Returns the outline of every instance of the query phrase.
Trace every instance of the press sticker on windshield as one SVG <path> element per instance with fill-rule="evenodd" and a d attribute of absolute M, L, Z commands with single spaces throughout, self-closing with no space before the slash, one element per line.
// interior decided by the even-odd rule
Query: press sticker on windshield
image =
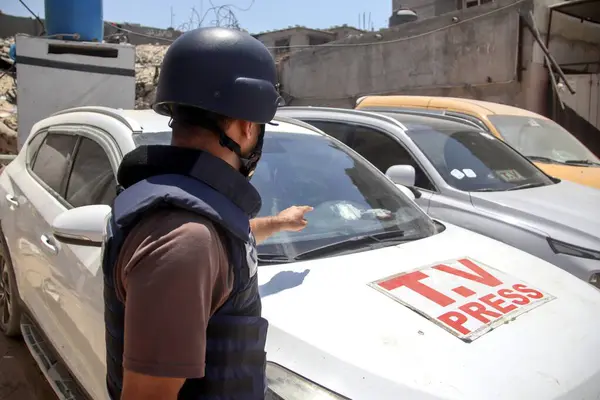
<path fill-rule="evenodd" d="M 521 175 L 518 171 L 513 169 L 508 169 L 510 170 L 496 170 L 495 172 L 500 178 L 506 182 L 517 182 L 525 180 L 526 178 Z"/>
<path fill-rule="evenodd" d="M 508 274 L 468 257 L 464 257 L 422 267 L 411 271 L 393 275 L 372 282 L 368 285 L 421 315 L 465 342 L 469 343 L 503 325 L 513 321 L 524 314 L 555 299 L 556 297 Z"/>
<path fill-rule="evenodd" d="M 462 169 L 463 173 L 469 178 L 474 178 L 476 177 L 476 173 L 471 169 Z"/>
<path fill-rule="evenodd" d="M 457 169 L 453 169 L 450 173 L 451 175 L 460 180 L 464 178 L 465 176 L 465 174 L 459 170 Z"/>

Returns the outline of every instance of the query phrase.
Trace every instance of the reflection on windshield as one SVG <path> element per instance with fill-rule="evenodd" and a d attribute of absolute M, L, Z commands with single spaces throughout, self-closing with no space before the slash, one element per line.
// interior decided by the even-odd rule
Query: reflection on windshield
<path fill-rule="evenodd" d="M 272 133 L 267 132 L 261 160 L 251 182 L 261 194 L 263 204 L 258 216 L 274 215 L 293 205 L 310 205 L 315 209 L 307 214 L 308 226 L 300 232 L 282 232 L 273 236 L 259 246 L 259 254 L 282 254 L 290 258 L 322 246 L 359 236 L 376 234 L 391 231 L 404 231 L 405 238 L 429 236 L 436 231 L 432 221 L 406 198 L 398 194 L 397 188 L 381 173 L 325 136 L 304 134 Z"/>
<path fill-rule="evenodd" d="M 447 131 L 422 128 L 420 129 L 411 129 L 407 133 L 430 161 L 448 184 L 460 190 L 467 191 L 495 191 L 514 190 L 548 185 L 553 183 L 551 179 L 520 155 L 500 140 L 490 134 L 473 130 L 464 131 L 448 130 Z"/>
<path fill-rule="evenodd" d="M 593 163 L 599 163 L 599 159 L 570 133 L 554 121 L 544 119 L 521 116 L 503 115 L 490 115 L 489 119 L 498 130 L 502 137 L 512 146 L 520 152 L 535 161 L 568 163 L 574 161 L 586 164 L 586 160 Z"/>
<path fill-rule="evenodd" d="M 400 193 L 393 183 L 375 168 L 329 138 L 321 135 L 297 133 L 276 133 L 267 131 L 261 159 L 251 181 L 262 196 L 262 205 L 258 217 L 275 215 L 287 208 L 296 205 L 309 205 L 315 209 L 306 215 L 308 226 L 300 232 L 279 232 L 260 244 L 258 251 L 265 259 L 279 260 L 292 259 L 300 254 L 335 243 L 367 235 L 376 235 L 402 231 L 402 238 L 408 240 L 432 235 L 437 231 L 434 223 L 426 214 Z M 136 145 L 165 144 L 170 142 L 170 132 L 140 134 L 134 136 Z"/>

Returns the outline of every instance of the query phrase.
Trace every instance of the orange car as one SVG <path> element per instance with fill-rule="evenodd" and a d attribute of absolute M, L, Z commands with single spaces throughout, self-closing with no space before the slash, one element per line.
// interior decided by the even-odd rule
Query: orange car
<path fill-rule="evenodd" d="M 570 133 L 558 124 L 544 116 L 519 108 L 496 103 L 460 98 L 425 96 L 365 96 L 357 100 L 356 109 L 373 111 L 414 110 L 425 110 L 433 112 L 443 112 L 448 115 L 467 120 L 488 131 L 509 144 L 527 157 L 546 173 L 557 178 L 568 180 L 600 189 L 600 160 Z"/>

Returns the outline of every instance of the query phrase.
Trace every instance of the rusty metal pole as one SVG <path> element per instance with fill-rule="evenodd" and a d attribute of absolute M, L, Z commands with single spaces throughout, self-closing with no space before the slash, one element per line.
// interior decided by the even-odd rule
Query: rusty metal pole
<path fill-rule="evenodd" d="M 575 91 L 567 80 L 564 73 L 554 58 L 550 53 L 548 49 L 542 40 L 536 25 L 533 14 L 530 10 L 527 17 L 522 15 L 521 15 L 527 26 L 533 35 L 535 40 L 539 44 L 547 59 L 550 64 L 548 67 L 551 74 L 553 66 L 554 68 L 564 82 L 571 94 L 575 94 Z"/>

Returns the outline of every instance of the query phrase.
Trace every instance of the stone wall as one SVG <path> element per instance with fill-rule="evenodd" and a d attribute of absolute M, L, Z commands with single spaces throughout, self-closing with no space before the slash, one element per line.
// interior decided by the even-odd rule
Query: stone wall
<path fill-rule="evenodd" d="M 317 48 L 296 52 L 281 63 L 280 71 L 282 87 L 288 104 L 301 104 L 353 107 L 356 98 L 369 94 L 423 94 L 466 97 L 489 100 L 509 104 L 523 105 L 522 84 L 518 81 L 519 11 L 521 7 L 531 7 L 530 2 L 518 2 L 505 0 L 402 25 L 382 32 L 365 34 L 361 38 L 335 42 L 349 45 L 345 47 Z"/>

